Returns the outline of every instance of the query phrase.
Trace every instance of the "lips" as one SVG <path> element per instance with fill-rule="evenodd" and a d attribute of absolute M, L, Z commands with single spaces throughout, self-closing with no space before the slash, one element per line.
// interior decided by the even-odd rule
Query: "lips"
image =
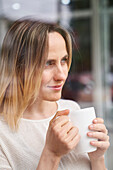
<path fill-rule="evenodd" d="M 62 88 L 62 84 L 60 85 L 48 86 L 50 88 L 56 90 L 61 90 Z"/>
<path fill-rule="evenodd" d="M 47 87 L 57 88 L 62 86 L 62 84 L 58 85 L 49 86 Z"/>

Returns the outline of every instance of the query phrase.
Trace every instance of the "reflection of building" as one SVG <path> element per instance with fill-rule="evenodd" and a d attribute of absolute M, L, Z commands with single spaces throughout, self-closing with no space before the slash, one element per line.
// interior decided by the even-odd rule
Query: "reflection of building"
<path fill-rule="evenodd" d="M 83 103 L 92 103 L 93 101 L 93 94 L 92 96 L 94 88 L 94 83 L 90 74 L 86 73 L 82 73 L 80 74 L 70 74 L 64 87 L 63 92 L 63 98 L 70 99 L 74 100 L 80 103 L 83 102 L 81 103 L 85 102 Z"/>
<path fill-rule="evenodd" d="M 72 66 L 69 77 L 64 88 L 63 97 L 72 99 L 78 101 L 82 107 L 93 105 L 96 107 L 97 112 L 99 116 L 104 117 L 112 137 L 113 125 L 113 88 L 113 18 L 113 0 L 65 0 L 34 0 L 30 1 L 24 0 L 19 0 L 19 2 L 11 0 L 10 1 L 4 0 L 0 0 L 0 45 L 1 45 L 3 37 L 7 29 L 10 25 L 11 21 L 26 15 L 34 15 L 39 18 L 46 19 L 50 18 L 53 23 L 57 21 L 61 24 L 67 27 L 73 34 L 73 40 L 76 42 L 73 45 L 73 59 Z M 110 149 L 108 155 L 108 170 L 113 167 L 110 155 Z M 67 2 L 67 5 L 62 3 Z M 111 143 L 112 148 L 113 143 Z"/>
<path fill-rule="evenodd" d="M 87 1 L 81 3 L 80 1 L 74 1 L 72 0 L 68 6 L 62 5 L 60 9 L 61 10 L 60 15 L 61 13 L 61 24 L 63 23 L 64 24 L 68 22 L 71 27 L 71 28 L 75 34 L 75 40 L 77 37 L 77 46 L 79 47 L 80 55 L 78 52 L 76 48 L 74 48 L 73 53 L 73 63 L 71 71 L 73 73 L 87 72 L 91 74 L 95 83 L 95 87 L 93 91 L 93 103 L 101 115 L 104 111 L 104 106 L 108 107 L 112 97 L 112 95 L 110 91 L 110 85 L 108 88 L 108 83 L 106 83 L 107 77 L 108 72 L 109 73 L 110 69 L 109 65 L 110 61 L 108 56 L 110 56 L 109 50 L 110 46 L 110 41 L 113 41 L 107 36 L 106 36 L 111 23 L 111 28 L 112 26 L 112 21 L 108 18 L 110 17 L 112 16 L 113 12 L 111 12 L 111 8 L 112 2 L 110 1 L 105 0 L 101 2 L 97 0 Z M 104 99 L 104 104 L 103 101 L 103 96 L 107 96 Z M 69 8 L 69 10 L 65 9 Z M 109 17 L 108 17 L 108 13 L 109 13 Z"/>
<path fill-rule="evenodd" d="M 65 85 L 64 90 L 63 97 L 70 98 L 76 100 L 80 103 L 82 107 L 87 106 L 94 105 L 97 110 L 98 116 L 104 117 L 106 123 L 109 128 L 111 140 L 113 140 L 113 125 L 112 127 L 113 121 L 113 61 L 112 63 L 113 58 L 112 53 L 113 55 L 113 47 L 112 49 L 113 41 L 113 0 L 100 0 L 80 1 L 72 0 L 70 4 L 70 10 L 66 16 L 62 9 L 61 14 L 62 18 L 61 23 L 66 23 L 66 21 L 70 21 L 71 30 L 72 28 L 75 34 L 75 40 L 77 34 L 77 45 L 79 48 L 80 54 L 75 47 L 73 53 L 73 61 L 70 78 L 67 80 L 67 84 Z M 79 80 L 82 74 L 88 76 L 89 73 L 92 78 L 88 80 L 93 80 L 90 87 L 88 82 L 84 83 Z M 112 170 L 113 164 L 110 155 L 112 154 L 109 149 L 106 159 L 108 162 L 108 169 Z M 113 143 L 111 142 L 111 147 L 113 147 Z M 73 79 L 72 75 L 75 75 Z M 66 6 L 61 8 L 66 8 L 66 7 Z"/>

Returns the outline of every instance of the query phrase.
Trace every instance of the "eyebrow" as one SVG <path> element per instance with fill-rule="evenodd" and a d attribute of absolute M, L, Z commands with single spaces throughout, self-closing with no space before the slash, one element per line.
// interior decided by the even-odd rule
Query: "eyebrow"
<path fill-rule="evenodd" d="M 69 58 L 69 55 L 67 54 L 63 57 L 61 58 Z"/>
<path fill-rule="evenodd" d="M 67 53 L 66 55 L 61 58 L 61 59 L 65 58 L 69 58 L 69 55 Z M 55 61 L 55 59 L 49 59 L 45 62 L 54 61 Z"/>

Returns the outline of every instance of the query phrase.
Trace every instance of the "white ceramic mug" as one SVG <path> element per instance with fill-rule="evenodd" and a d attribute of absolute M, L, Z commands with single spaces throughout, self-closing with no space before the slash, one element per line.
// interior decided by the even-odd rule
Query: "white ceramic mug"
<path fill-rule="evenodd" d="M 94 140 L 98 140 L 87 136 L 87 132 L 91 131 L 88 128 L 88 126 L 92 124 L 93 119 L 97 118 L 96 117 L 95 111 L 94 107 L 88 107 L 90 108 L 86 108 L 78 110 L 71 110 L 70 114 L 69 115 L 70 119 L 74 124 L 77 128 L 78 126 L 79 132 L 81 137 L 79 142 L 74 150 L 74 152 L 78 153 L 76 154 L 88 152 L 92 152 L 96 150 L 96 147 L 92 146 L 90 143 L 90 141 Z"/>

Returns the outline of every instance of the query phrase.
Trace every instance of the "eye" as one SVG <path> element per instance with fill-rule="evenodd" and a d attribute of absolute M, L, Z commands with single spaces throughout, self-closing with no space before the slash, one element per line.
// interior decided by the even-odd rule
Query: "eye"
<path fill-rule="evenodd" d="M 68 59 L 69 61 L 68 56 L 66 56 L 62 58 L 61 63 L 63 64 L 68 63 Z"/>
<path fill-rule="evenodd" d="M 45 66 L 50 66 L 54 64 L 54 61 L 53 60 L 49 60 L 47 61 Z"/>

